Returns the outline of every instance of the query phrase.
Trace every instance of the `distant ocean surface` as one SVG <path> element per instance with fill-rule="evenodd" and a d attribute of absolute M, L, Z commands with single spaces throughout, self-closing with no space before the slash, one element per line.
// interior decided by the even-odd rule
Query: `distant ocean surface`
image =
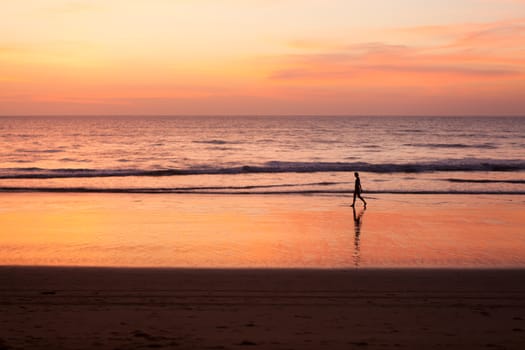
<path fill-rule="evenodd" d="M 414 193 L 525 194 L 525 118 L 501 117 L 284 117 L 227 117 L 221 116 L 199 117 L 101 117 L 0 117 L 0 192 L 44 191 L 49 192 L 103 192 L 273 194 L 347 194 L 353 191 L 353 171 L 360 171 L 365 194 L 382 193 Z"/>

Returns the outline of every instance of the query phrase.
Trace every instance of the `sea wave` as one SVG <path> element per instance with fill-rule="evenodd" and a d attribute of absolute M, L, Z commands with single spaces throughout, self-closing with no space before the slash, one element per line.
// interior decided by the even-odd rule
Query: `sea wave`
<path fill-rule="evenodd" d="M 495 149 L 499 147 L 491 143 L 475 144 L 452 143 L 408 143 L 403 146 L 415 147 L 432 148 L 465 148 L 488 149 Z"/>
<path fill-rule="evenodd" d="M 218 139 L 213 139 L 211 140 L 197 140 L 193 141 L 193 143 L 206 144 L 218 145 L 233 144 L 238 144 L 242 142 L 236 141 L 230 141 Z"/>
<path fill-rule="evenodd" d="M 280 186 L 256 186 L 234 187 L 188 187 L 166 188 L 108 188 L 86 187 L 0 187 L 0 193 L 15 193 L 36 192 L 59 193 L 97 193 L 120 194 L 124 193 L 135 194 L 196 194 L 249 195 L 350 195 L 354 192 L 352 190 L 336 189 L 287 189 L 279 190 L 270 188 Z M 375 194 L 439 195 L 525 195 L 525 191 L 477 190 L 373 190 L 366 192 L 366 195 Z"/>
<path fill-rule="evenodd" d="M 40 149 L 42 150 L 34 149 L 16 149 L 15 152 L 20 153 L 58 153 L 65 152 L 65 150 L 61 149 Z"/>
<path fill-rule="evenodd" d="M 500 183 L 513 184 L 525 184 L 525 179 L 471 179 L 449 178 L 448 179 L 444 179 L 444 181 L 446 181 L 454 183 L 465 183 L 486 184 L 496 184 Z"/>
<path fill-rule="evenodd" d="M 227 167 L 217 167 L 210 165 L 186 168 L 153 170 L 143 169 L 85 169 L 70 168 L 48 169 L 35 167 L 15 168 L 6 168 L 0 169 L 0 179 L 40 179 L 63 178 L 92 178 L 96 177 L 161 176 L 196 175 L 228 175 L 258 173 L 305 173 L 328 172 L 352 172 L 356 171 L 374 173 L 417 173 L 462 171 L 463 172 L 486 171 L 496 171 L 500 172 L 511 171 L 525 171 L 525 160 L 512 159 L 508 160 L 468 158 L 463 159 L 449 159 L 425 162 L 395 163 L 339 162 L 298 162 L 272 161 L 259 165 L 250 165 Z"/>

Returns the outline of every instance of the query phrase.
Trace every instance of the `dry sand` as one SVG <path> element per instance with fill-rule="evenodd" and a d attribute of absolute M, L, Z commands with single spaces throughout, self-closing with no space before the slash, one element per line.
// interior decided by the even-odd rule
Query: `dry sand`
<path fill-rule="evenodd" d="M 299 270 L 143 269 L 35 267 L 0 267 L 0 349 L 129 349 L 152 348 L 195 349 L 349 349 L 353 348 L 380 349 L 525 349 L 525 270 L 425 269 Z"/>

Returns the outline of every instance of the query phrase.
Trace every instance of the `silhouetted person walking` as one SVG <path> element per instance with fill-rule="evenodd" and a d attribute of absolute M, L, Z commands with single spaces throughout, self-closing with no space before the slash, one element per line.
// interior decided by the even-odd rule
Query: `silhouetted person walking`
<path fill-rule="evenodd" d="M 355 177 L 355 186 L 354 191 L 353 202 L 351 206 L 354 207 L 355 205 L 356 197 L 357 197 L 362 201 L 363 201 L 365 208 L 367 204 L 365 200 L 364 200 L 361 195 L 362 189 L 358 171 L 354 173 Z"/>

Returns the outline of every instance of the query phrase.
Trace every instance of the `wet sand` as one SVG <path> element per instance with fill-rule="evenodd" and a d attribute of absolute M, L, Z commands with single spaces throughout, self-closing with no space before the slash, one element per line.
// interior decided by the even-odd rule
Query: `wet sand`
<path fill-rule="evenodd" d="M 421 267 L 502 268 L 525 267 L 525 214 L 525 196 L 407 195 L 370 195 L 366 197 L 369 204 L 365 212 L 360 202 L 354 215 L 349 196 L 317 196 L 191 195 L 11 193 L 0 195 L 0 265 L 49 266 L 177 267 L 244 268 L 286 268 Z"/>
<path fill-rule="evenodd" d="M 363 269 L 341 270 L 255 269 L 136 269 L 37 267 L 0 267 L 0 349 L 141 349 L 145 348 L 188 349 L 350 349 L 354 348 L 381 349 L 522 349 L 525 342 L 525 270 L 433 269 Z"/>

